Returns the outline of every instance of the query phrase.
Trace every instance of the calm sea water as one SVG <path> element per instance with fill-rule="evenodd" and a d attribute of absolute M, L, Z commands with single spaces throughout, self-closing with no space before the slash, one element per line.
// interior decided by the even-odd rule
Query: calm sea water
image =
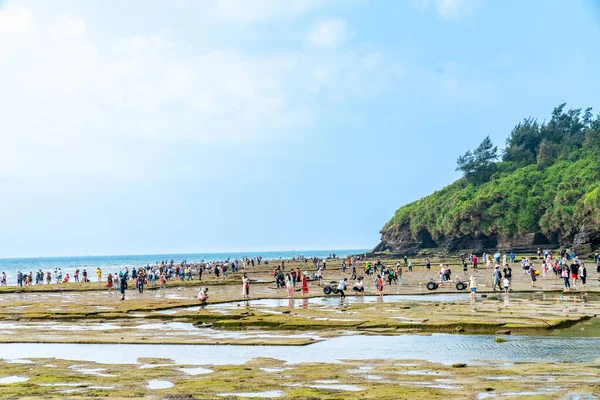
<path fill-rule="evenodd" d="M 327 257 L 334 252 L 338 257 L 347 255 L 365 253 L 368 249 L 347 249 L 343 250 L 319 250 L 248 252 L 213 253 L 177 254 L 135 255 L 111 256 L 56 257 L 22 258 L 12 258 L 0 259 L 0 272 L 6 272 L 9 282 L 16 277 L 17 270 L 25 273 L 34 272 L 41 269 L 45 272 L 60 268 L 65 272 L 71 273 L 78 269 L 86 269 L 90 277 L 95 277 L 95 271 L 97 267 L 101 268 L 105 277 L 109 272 L 114 273 L 127 267 L 130 269 L 148 265 L 153 265 L 164 260 L 169 261 L 173 259 L 177 264 L 185 259 L 189 262 L 234 260 L 246 257 L 252 258 L 260 256 L 267 260 L 280 259 L 278 258 L 289 259 L 302 254 L 306 257 Z"/>

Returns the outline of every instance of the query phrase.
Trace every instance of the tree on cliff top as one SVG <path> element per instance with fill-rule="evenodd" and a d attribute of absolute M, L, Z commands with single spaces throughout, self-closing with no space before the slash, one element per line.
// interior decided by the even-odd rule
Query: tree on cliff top
<path fill-rule="evenodd" d="M 495 161 L 498 159 L 498 149 L 493 144 L 488 135 L 473 152 L 468 151 L 457 159 L 457 166 L 456 170 L 462 171 L 466 179 L 473 184 L 478 185 L 487 182 L 496 169 Z"/>

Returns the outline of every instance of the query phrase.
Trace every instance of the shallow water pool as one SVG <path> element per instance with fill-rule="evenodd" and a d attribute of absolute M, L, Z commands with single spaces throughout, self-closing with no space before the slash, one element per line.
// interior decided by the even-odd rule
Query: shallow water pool
<path fill-rule="evenodd" d="M 40 358 L 52 358 L 112 364 L 137 364 L 139 357 L 171 358 L 176 364 L 195 365 L 215 365 L 242 364 L 258 357 L 268 357 L 285 361 L 289 363 L 316 362 L 334 363 L 349 359 L 363 360 L 380 359 L 400 360 L 407 359 L 423 360 L 448 364 L 481 360 L 514 362 L 527 361 L 541 361 L 592 362 L 600 355 L 600 338 L 571 338 L 540 336 L 510 336 L 505 343 L 495 343 L 493 335 L 469 335 L 434 334 L 428 335 L 370 336 L 356 335 L 333 338 L 305 346 L 263 346 L 235 345 L 131 345 L 30 343 L 26 345 L 4 346 L 0 355 L 5 360 Z"/>

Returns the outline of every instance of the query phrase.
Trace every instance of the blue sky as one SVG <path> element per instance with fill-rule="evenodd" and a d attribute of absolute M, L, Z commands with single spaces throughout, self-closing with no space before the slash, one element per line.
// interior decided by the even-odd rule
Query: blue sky
<path fill-rule="evenodd" d="M 516 122 L 527 116 L 547 118 L 554 106 L 564 102 L 573 107 L 593 107 L 599 112 L 600 72 L 600 4 L 593 0 L 569 1 L 410 0 L 393 2 L 357 0 L 276 0 L 154 1 L 0 0 L 0 144 L 3 152 L 0 158 L 0 257 L 345 248 L 368 248 L 378 243 L 380 229 L 398 207 L 449 184 L 460 175 L 455 171 L 456 158 L 488 135 L 500 146 Z"/>

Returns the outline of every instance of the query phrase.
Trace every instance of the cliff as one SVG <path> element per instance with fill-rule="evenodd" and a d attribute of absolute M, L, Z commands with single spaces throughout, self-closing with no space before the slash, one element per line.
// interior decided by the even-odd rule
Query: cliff
<path fill-rule="evenodd" d="M 489 138 L 474 153 L 468 152 L 459 159 L 459 168 L 466 173 L 463 177 L 441 190 L 398 209 L 393 217 L 381 230 L 381 242 L 374 250 L 413 254 L 426 249 L 446 250 L 450 252 L 496 250 L 530 251 L 539 247 L 571 246 L 583 252 L 589 252 L 600 248 L 600 115 L 592 118 L 590 108 L 582 116 L 580 109 L 564 111 L 563 105 L 555 109 L 548 123 L 538 124 L 535 120 L 527 119 L 515 127 L 508 139 L 501 161 L 496 163 Z M 482 147 L 485 151 L 490 162 L 481 162 Z"/>

